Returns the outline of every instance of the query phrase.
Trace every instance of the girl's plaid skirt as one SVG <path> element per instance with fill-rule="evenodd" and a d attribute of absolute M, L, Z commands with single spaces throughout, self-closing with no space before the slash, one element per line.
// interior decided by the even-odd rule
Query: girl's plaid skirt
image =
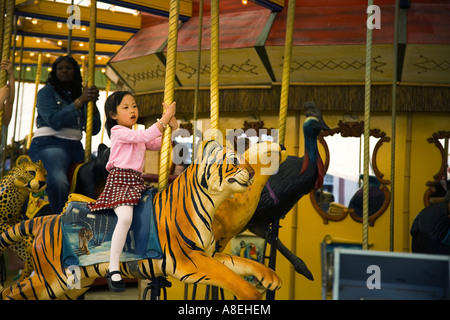
<path fill-rule="evenodd" d="M 88 208 L 92 211 L 114 208 L 118 206 L 127 205 L 136 205 L 140 202 L 142 193 L 150 187 L 145 185 L 140 172 L 131 169 L 113 168 L 109 173 L 104 190 L 95 203 L 93 202 L 87 204 Z"/>

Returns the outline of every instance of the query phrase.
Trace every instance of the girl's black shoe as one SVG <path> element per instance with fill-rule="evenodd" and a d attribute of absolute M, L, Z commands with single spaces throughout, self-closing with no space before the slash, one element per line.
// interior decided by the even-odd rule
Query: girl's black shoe
<path fill-rule="evenodd" d="M 126 286 L 124 280 L 122 279 L 118 281 L 115 281 L 111 279 L 112 275 L 116 274 L 120 274 L 120 271 L 111 271 L 113 272 L 108 272 L 105 277 L 107 280 L 108 286 L 111 291 L 116 292 L 122 292 L 126 290 Z"/>

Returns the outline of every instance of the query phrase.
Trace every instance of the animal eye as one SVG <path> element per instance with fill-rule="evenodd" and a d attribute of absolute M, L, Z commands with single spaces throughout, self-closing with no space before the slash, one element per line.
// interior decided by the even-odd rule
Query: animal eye
<path fill-rule="evenodd" d="M 36 171 L 27 171 L 27 173 L 34 177 L 36 176 Z"/>

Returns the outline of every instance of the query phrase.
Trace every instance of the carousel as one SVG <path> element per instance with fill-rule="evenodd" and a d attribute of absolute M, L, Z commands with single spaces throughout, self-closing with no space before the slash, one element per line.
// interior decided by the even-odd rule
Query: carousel
<path fill-rule="evenodd" d="M 46 173 L 41 162 L 33 163 L 27 155 L 36 125 L 36 97 L 58 56 L 70 55 L 79 63 L 85 85 L 100 88 L 100 98 L 96 103 L 104 123 L 103 101 L 116 90 L 131 91 L 139 108 L 139 123 L 135 130 L 147 128 L 158 121 L 164 111 L 161 103 L 177 103 L 178 130 L 165 126 L 159 151 L 146 150 L 143 178 L 150 187 L 134 210 L 133 221 L 121 259 L 120 271 L 127 283 L 130 299 L 204 300 L 261 299 L 269 300 L 424 299 L 450 299 L 450 173 L 449 169 L 450 107 L 450 36 L 447 30 L 450 8 L 448 1 L 383 0 L 379 2 L 354 0 L 343 4 L 334 1 L 282 0 L 195 0 L 145 1 L 1 0 L 3 22 L 2 60 L 12 60 L 16 84 L 14 108 L 10 123 L 3 122 L 4 108 L 0 109 L 2 152 L 0 202 L 0 299 L 123 299 L 122 293 L 103 292 L 108 263 L 111 234 L 116 222 L 113 210 L 93 214 L 85 204 L 96 200 L 106 180 L 110 141 L 103 131 L 94 136 L 92 126 L 95 102 L 88 102 L 86 130 L 83 138 L 84 162 L 69 172 L 72 183 L 67 204 L 60 214 L 45 214 L 49 205 L 45 190 Z M 7 72 L 1 69 L 0 88 L 8 83 Z M 20 266 L 21 274 L 11 267 L 12 261 Z"/>

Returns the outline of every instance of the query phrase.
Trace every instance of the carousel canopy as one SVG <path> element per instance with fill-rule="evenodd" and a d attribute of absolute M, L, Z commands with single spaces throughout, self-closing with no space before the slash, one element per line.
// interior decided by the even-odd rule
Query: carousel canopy
<path fill-rule="evenodd" d="M 304 101 L 315 100 L 322 110 L 340 110 L 357 111 L 363 109 L 366 38 L 367 1 L 357 0 L 333 1 L 329 0 L 296 0 L 289 108 L 301 110 Z M 220 108 L 226 111 L 261 111 L 278 109 L 284 50 L 287 4 L 286 0 L 253 0 L 244 5 L 242 0 L 220 0 L 220 65 L 219 82 L 222 96 Z M 145 107 L 144 114 L 160 113 L 165 71 L 169 1 L 151 0 L 97 0 L 96 67 L 102 79 L 101 69 L 117 88 L 126 88 L 135 92 Z M 450 85 L 450 34 L 447 29 L 450 16 L 450 3 L 445 0 L 402 0 L 399 18 L 398 59 L 398 111 L 450 111 Z M 25 74 L 23 79 L 32 81 L 35 74 L 38 53 L 42 53 L 42 66 L 50 66 L 57 57 L 69 51 L 81 64 L 86 61 L 89 51 L 89 0 L 73 1 L 80 9 L 80 29 L 73 29 L 69 42 L 67 22 L 73 12 L 67 10 L 72 0 L 15 0 L 16 29 L 12 44 L 15 49 L 15 63 L 31 67 L 30 77 Z M 204 1 L 203 34 L 200 69 L 196 70 L 199 0 L 180 0 L 180 16 L 176 78 L 176 98 L 187 102 L 184 112 L 192 112 L 193 88 L 199 72 L 201 86 L 199 111 L 208 111 L 210 66 L 209 48 L 210 44 L 210 1 Z M 380 9 L 380 29 L 373 29 L 372 71 L 374 110 L 390 110 L 394 44 L 394 0 L 380 0 L 376 2 Z M 42 68 L 44 74 L 48 68 Z"/>
<path fill-rule="evenodd" d="M 365 72 L 367 2 L 359 0 L 334 1 L 326 0 L 297 0 L 296 5 L 292 59 L 290 80 L 292 84 L 305 90 L 316 91 L 315 96 L 319 98 L 325 95 L 329 97 L 321 106 L 324 110 L 332 108 L 332 98 L 339 100 L 341 104 L 359 100 Z M 225 0 L 220 2 L 220 43 L 219 60 L 220 66 L 219 81 L 222 88 L 233 87 L 238 101 L 242 101 L 243 96 L 250 86 L 256 86 L 254 91 L 266 101 L 272 101 L 280 91 L 276 88 L 281 81 L 283 64 L 287 6 L 279 3 L 268 7 L 255 2 L 244 5 L 237 1 Z M 450 4 L 445 0 L 437 1 L 415 0 L 401 9 L 399 15 L 398 60 L 397 80 L 400 84 L 400 107 L 411 108 L 411 95 L 423 97 L 434 106 L 422 106 L 423 110 L 442 111 L 450 109 L 448 102 L 450 78 L 450 34 L 447 30 L 450 16 Z M 107 74 L 118 86 L 128 88 L 138 94 L 151 94 L 164 89 L 166 43 L 168 30 L 166 18 L 143 17 L 143 26 L 114 56 L 108 63 Z M 178 48 L 176 78 L 179 90 L 195 87 L 196 75 L 200 71 L 200 86 L 209 87 L 210 11 L 209 2 L 205 0 L 203 23 L 203 34 L 200 70 L 196 70 L 198 24 L 198 1 L 193 0 L 192 18 L 180 23 L 178 37 Z M 381 0 L 376 2 L 380 9 L 380 29 L 373 29 L 372 64 L 372 77 L 375 99 L 379 96 L 379 109 L 387 108 L 390 103 L 389 84 L 392 83 L 394 42 L 395 0 Z M 270 86 L 270 92 L 259 92 L 263 85 Z M 344 96 L 340 99 L 336 94 L 336 87 L 342 90 Z M 309 95 L 305 93 L 297 98 L 307 99 Z M 242 94 L 235 91 L 244 90 Z"/>
<path fill-rule="evenodd" d="M 24 79 L 33 81 L 39 53 L 42 53 L 42 66 L 50 66 L 61 55 L 69 53 L 81 64 L 88 60 L 89 44 L 90 0 L 15 0 L 14 12 L 17 19 L 17 24 L 11 47 L 16 50 L 14 58 L 16 65 L 21 65 L 34 69 L 28 74 L 24 74 Z M 105 68 L 108 61 L 133 35 L 141 29 L 143 16 L 168 17 L 169 2 L 156 0 L 104 0 L 97 2 L 97 23 L 95 44 L 96 60 L 96 68 L 100 70 Z M 180 0 L 180 21 L 187 21 L 192 16 L 192 1 Z M 78 12 L 68 9 L 72 3 L 77 7 Z M 69 31 L 69 22 L 72 23 L 73 28 Z M 76 26 L 75 13 L 79 23 Z M 42 78 L 46 79 L 45 70 Z"/>

